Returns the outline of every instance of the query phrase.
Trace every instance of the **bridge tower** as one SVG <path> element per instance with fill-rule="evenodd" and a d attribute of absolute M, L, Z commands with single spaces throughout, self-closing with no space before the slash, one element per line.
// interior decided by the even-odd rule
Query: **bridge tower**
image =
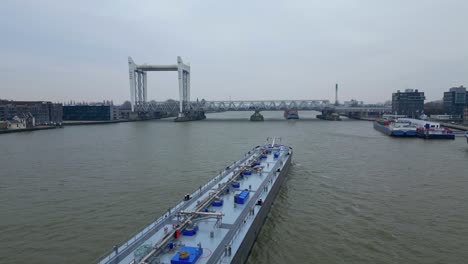
<path fill-rule="evenodd" d="M 178 69 L 179 89 L 179 117 L 184 117 L 185 113 L 190 110 L 190 67 L 189 65 L 185 65 L 180 57 L 177 58 L 178 65 Z"/>
<path fill-rule="evenodd" d="M 147 99 L 147 75 L 145 71 L 138 69 L 138 65 L 136 65 L 131 57 L 128 57 L 129 71 L 129 75 L 130 89 L 131 99 L 132 111 L 146 103 Z"/>
<path fill-rule="evenodd" d="M 184 117 L 186 112 L 190 111 L 190 66 L 184 63 L 180 57 L 177 57 L 177 64 L 173 65 L 151 65 L 145 64 L 139 65 L 135 64 L 132 58 L 128 56 L 130 90 L 132 111 L 137 111 L 144 108 L 147 102 L 147 71 L 178 71 L 179 95 L 179 117 Z"/>

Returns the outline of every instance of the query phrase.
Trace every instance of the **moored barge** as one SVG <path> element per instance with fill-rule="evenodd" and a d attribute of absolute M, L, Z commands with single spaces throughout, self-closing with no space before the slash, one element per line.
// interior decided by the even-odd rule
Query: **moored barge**
<path fill-rule="evenodd" d="M 439 123 L 416 119 L 408 118 L 402 118 L 403 121 L 408 122 L 416 126 L 417 130 L 416 130 L 418 138 L 429 139 L 455 139 L 455 135 L 451 129 L 442 127 Z"/>
<path fill-rule="evenodd" d="M 399 120 L 376 120 L 373 124 L 374 128 L 379 131 L 387 135 L 397 137 L 415 137 L 416 135 L 416 127 L 407 122 L 403 122 Z"/>

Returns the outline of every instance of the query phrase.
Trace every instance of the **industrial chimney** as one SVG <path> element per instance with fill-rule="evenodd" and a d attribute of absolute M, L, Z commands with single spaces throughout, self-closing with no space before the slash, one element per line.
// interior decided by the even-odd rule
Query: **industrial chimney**
<path fill-rule="evenodd" d="M 338 106 L 339 102 L 338 104 L 338 84 L 336 84 L 335 87 L 335 106 Z"/>

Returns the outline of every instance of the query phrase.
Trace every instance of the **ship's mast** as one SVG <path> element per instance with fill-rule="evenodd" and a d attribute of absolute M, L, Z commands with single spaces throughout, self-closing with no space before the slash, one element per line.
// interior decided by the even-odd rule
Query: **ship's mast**
<path fill-rule="evenodd" d="M 274 147 L 276 143 L 277 140 L 281 141 L 281 137 L 267 137 L 267 142 L 271 141 L 270 140 L 272 141 L 271 146 Z"/>

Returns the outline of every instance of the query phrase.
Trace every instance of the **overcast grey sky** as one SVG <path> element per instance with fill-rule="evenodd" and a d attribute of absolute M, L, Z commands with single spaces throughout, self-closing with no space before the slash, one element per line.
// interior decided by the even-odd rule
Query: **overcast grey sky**
<path fill-rule="evenodd" d="M 191 97 L 210 100 L 240 99 L 333 99 L 335 82 L 340 84 L 340 100 L 358 99 L 368 102 L 382 102 L 391 98 L 391 93 L 397 89 L 416 88 L 425 91 L 428 100 L 440 99 L 444 90 L 453 86 L 468 85 L 468 0 L 412 0 L 273 1 L 116 1 L 4 0 L 0 2 L 0 98 L 29 100 L 76 101 L 93 101 L 112 100 L 122 102 L 129 99 L 129 89 L 127 57 L 132 56 L 136 63 L 175 64 L 178 54 L 191 65 Z M 154 72 L 148 74 L 148 97 L 159 101 L 178 97 L 177 72 Z"/>

